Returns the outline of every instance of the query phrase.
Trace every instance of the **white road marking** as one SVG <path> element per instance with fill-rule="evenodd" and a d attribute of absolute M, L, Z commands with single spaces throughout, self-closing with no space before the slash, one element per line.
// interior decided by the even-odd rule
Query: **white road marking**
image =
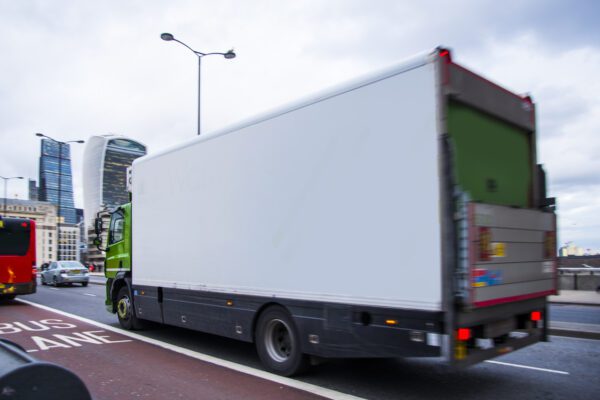
<path fill-rule="evenodd" d="M 512 366 L 512 367 L 528 369 L 559 374 L 564 375 L 570 375 L 570 373 L 568 372 L 549 369 L 535 367 L 517 364 L 515 364 L 503 362 L 492 360 L 487 360 L 484 362 L 508 366 Z"/>
<path fill-rule="evenodd" d="M 97 295 L 89 293 L 83 293 L 83 295 L 94 297 L 97 297 Z"/>
<path fill-rule="evenodd" d="M 181 354 L 206 362 L 280 384 L 308 392 L 325 398 L 337 400 L 365 400 L 362 398 L 347 394 L 330 389 L 284 377 L 233 362 L 221 359 L 202 353 L 194 351 L 146 337 L 135 333 L 117 328 L 66 312 L 18 298 L 17 301 L 71 318 L 86 323 L 144 342 Z"/>
<path fill-rule="evenodd" d="M 61 289 L 55 288 L 50 287 L 49 289 L 57 291 Z"/>

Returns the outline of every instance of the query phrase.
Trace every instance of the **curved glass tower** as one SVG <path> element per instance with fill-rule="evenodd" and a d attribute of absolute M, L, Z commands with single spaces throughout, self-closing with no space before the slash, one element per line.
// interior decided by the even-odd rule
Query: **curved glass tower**
<path fill-rule="evenodd" d="M 126 186 L 126 170 L 132 164 L 134 160 L 146 154 L 146 146 L 139 142 L 121 135 L 103 135 L 99 136 L 92 136 L 87 142 L 84 154 L 83 177 L 84 199 L 84 218 L 87 226 L 91 226 L 98 210 L 103 206 L 114 207 L 129 202 L 129 198 Z"/>

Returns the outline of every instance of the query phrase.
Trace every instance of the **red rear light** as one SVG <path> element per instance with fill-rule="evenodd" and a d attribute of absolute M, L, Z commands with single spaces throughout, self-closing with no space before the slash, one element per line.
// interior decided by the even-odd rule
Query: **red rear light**
<path fill-rule="evenodd" d="M 486 227 L 479 227 L 479 261 L 490 261 L 491 257 L 491 235 L 490 228 Z"/>
<path fill-rule="evenodd" d="M 450 63 L 451 61 L 451 54 L 449 50 L 445 49 L 440 49 L 439 54 L 440 57 L 444 58 L 444 59 L 446 63 Z"/>
<path fill-rule="evenodd" d="M 26 222 L 22 222 L 24 223 L 21 223 L 21 226 L 25 228 L 27 228 L 27 226 L 28 226 Z"/>
<path fill-rule="evenodd" d="M 471 329 L 469 328 L 459 328 L 457 331 L 457 339 L 461 341 L 466 341 L 470 339 L 471 337 Z"/>
<path fill-rule="evenodd" d="M 540 321 L 541 319 L 541 312 L 539 311 L 533 311 L 532 313 L 531 311 L 530 317 L 531 321 Z"/>

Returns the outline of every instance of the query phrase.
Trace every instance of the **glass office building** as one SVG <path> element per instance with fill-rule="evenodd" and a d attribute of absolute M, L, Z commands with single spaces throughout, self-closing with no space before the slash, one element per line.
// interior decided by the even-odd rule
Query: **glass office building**
<path fill-rule="evenodd" d="M 72 175 L 70 152 L 70 148 L 69 144 L 62 144 L 46 139 L 41 139 L 41 152 L 39 166 L 39 180 L 38 199 L 41 201 L 47 201 L 60 207 L 59 216 L 62 223 L 73 224 L 77 223 L 77 218 L 74 203 Z"/>
<path fill-rule="evenodd" d="M 103 135 L 99 136 L 92 136 L 87 142 L 84 154 L 83 179 L 84 183 L 84 214 L 86 225 L 91 226 L 96 215 L 102 206 L 113 207 L 129 202 L 129 197 L 126 186 L 126 169 L 133 164 L 134 160 L 146 154 L 146 146 L 125 136 L 111 135 Z"/>
<path fill-rule="evenodd" d="M 84 218 L 88 234 L 88 261 L 98 266 L 102 264 L 104 257 L 92 243 L 95 236 L 93 230 L 94 220 L 98 211 L 105 207 L 112 208 L 129 202 L 129 195 L 126 184 L 127 174 L 127 168 L 131 166 L 134 160 L 146 154 L 146 145 L 121 135 L 101 135 L 91 137 L 87 142 L 84 154 L 83 178 L 84 188 Z"/>

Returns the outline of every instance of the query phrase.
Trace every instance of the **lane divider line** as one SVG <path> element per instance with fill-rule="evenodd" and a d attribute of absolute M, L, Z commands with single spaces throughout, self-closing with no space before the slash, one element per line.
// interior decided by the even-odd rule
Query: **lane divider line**
<path fill-rule="evenodd" d="M 568 372 L 549 369 L 542 368 L 523 365 L 510 363 L 503 362 L 492 360 L 485 360 L 485 362 L 489 363 L 515 367 L 517 368 L 521 368 L 535 370 L 546 372 L 554 373 L 564 375 L 570 375 L 570 373 Z"/>
<path fill-rule="evenodd" d="M 89 293 L 84 293 L 82 294 L 86 296 L 97 297 L 97 295 Z"/>
<path fill-rule="evenodd" d="M 263 379 L 333 400 L 366 400 L 359 397 L 344 393 L 335 390 L 277 375 L 261 370 L 191 350 L 167 343 L 138 334 L 98 322 L 60 310 L 29 301 L 18 298 L 17 301 L 73 319 L 96 326 L 105 330 L 110 331 L 150 344 L 184 355 L 209 363 Z"/>

